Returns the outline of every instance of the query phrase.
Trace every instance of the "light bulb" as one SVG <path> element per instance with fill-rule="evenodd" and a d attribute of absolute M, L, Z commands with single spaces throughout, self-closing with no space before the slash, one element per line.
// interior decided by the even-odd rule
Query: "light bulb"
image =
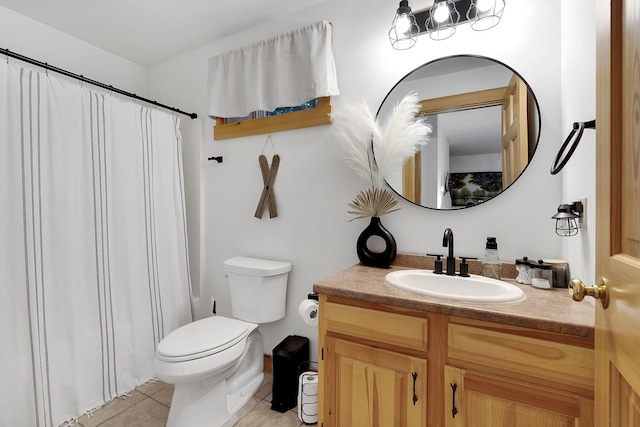
<path fill-rule="evenodd" d="M 412 26 L 412 22 L 407 14 L 402 14 L 400 15 L 399 15 L 396 21 L 396 29 L 398 33 L 403 34 L 408 34 L 410 31 Z"/>
<path fill-rule="evenodd" d="M 439 3 L 438 3 L 434 12 L 433 16 L 436 21 L 440 23 L 444 22 L 448 20 L 450 15 L 449 10 L 447 3 L 447 1 L 443 1 Z"/>
<path fill-rule="evenodd" d="M 478 0 L 476 6 L 477 10 L 481 12 L 485 12 L 489 10 L 494 7 L 495 3 L 495 0 Z"/>

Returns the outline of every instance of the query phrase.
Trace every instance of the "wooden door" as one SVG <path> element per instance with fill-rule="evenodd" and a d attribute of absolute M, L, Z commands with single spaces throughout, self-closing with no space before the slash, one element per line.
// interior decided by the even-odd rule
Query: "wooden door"
<path fill-rule="evenodd" d="M 502 151 L 503 173 L 503 188 L 508 187 L 511 183 L 517 179 L 527 165 L 529 160 L 529 144 L 528 140 L 529 128 L 528 123 L 529 119 L 528 114 L 528 89 L 526 85 L 518 76 L 514 74 L 504 95 L 502 105 Z"/>
<path fill-rule="evenodd" d="M 596 170 L 597 184 L 597 253 L 596 276 L 606 278 L 610 300 L 608 308 L 603 308 L 603 304 L 596 302 L 596 364 L 595 397 L 596 425 L 603 427 L 640 426 L 640 0 L 598 0 L 597 5 L 597 166 Z"/>
<path fill-rule="evenodd" d="M 367 427 L 380 426 L 415 427 L 426 426 L 427 412 L 427 360 L 398 353 L 349 342 L 328 336 L 325 341 L 326 355 L 325 378 L 335 378 L 335 383 L 325 385 L 324 396 L 332 402 L 325 402 L 325 406 L 333 408 L 324 420 L 324 427 Z"/>
<path fill-rule="evenodd" d="M 540 427 L 593 426 L 592 411 L 593 400 L 568 392 L 493 375 L 445 366 L 445 427 L 524 427 L 531 426 Z"/>
<path fill-rule="evenodd" d="M 407 159 L 403 166 L 402 196 L 408 200 L 416 204 L 421 204 L 421 195 L 422 187 L 421 182 L 422 178 L 421 169 L 421 152 L 419 151 L 411 157 Z"/>

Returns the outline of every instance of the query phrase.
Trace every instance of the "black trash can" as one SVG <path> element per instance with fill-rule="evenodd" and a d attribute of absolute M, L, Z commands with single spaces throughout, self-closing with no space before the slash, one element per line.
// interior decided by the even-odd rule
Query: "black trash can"
<path fill-rule="evenodd" d="M 309 339 L 304 337 L 294 335 L 290 335 L 277 345 L 273 350 L 272 389 L 272 394 L 271 409 L 283 413 L 293 408 L 297 405 L 298 376 L 298 368 L 300 364 L 310 360 Z"/>

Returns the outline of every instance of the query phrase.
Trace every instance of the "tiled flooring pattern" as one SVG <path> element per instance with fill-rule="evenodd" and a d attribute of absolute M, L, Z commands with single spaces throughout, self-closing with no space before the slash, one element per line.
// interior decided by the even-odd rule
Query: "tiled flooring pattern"
<path fill-rule="evenodd" d="M 149 382 L 137 388 L 126 398 L 117 398 L 91 414 L 91 416 L 83 415 L 73 427 L 165 427 L 173 392 L 173 385 L 157 382 Z M 296 407 L 285 414 L 271 410 L 271 399 L 272 379 L 271 374 L 265 373 L 265 381 L 256 394 L 236 415 L 238 421 L 232 426 L 237 427 L 299 427 L 307 425 L 298 420 Z"/>

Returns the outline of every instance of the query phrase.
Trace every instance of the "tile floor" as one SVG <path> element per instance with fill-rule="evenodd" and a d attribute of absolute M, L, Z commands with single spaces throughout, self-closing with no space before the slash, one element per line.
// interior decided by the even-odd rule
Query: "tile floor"
<path fill-rule="evenodd" d="M 117 398 L 99 409 L 93 412 L 91 416 L 83 415 L 73 427 L 160 427 L 165 426 L 173 393 L 173 385 L 157 382 L 149 382 L 133 390 L 128 398 Z M 271 410 L 271 399 L 272 379 L 271 374 L 265 372 L 265 381 L 254 397 L 236 414 L 237 420 L 232 426 L 237 427 L 296 427 L 307 426 L 297 418 L 297 409 L 295 408 L 283 414 L 276 411 Z"/>

